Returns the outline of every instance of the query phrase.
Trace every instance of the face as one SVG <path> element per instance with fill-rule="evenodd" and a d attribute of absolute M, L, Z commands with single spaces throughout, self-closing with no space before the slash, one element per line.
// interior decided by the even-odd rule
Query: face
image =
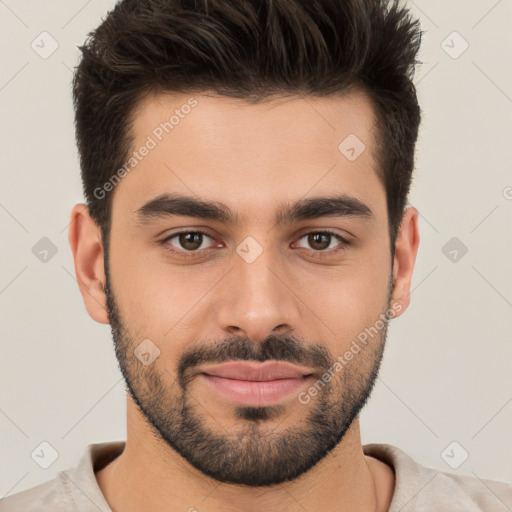
<path fill-rule="evenodd" d="M 386 337 L 387 320 L 403 308 L 392 303 L 393 280 L 385 192 L 376 170 L 374 120 L 371 105 L 363 94 L 353 93 L 345 97 L 277 99 L 269 103 L 252 105 L 236 99 L 201 95 L 160 95 L 147 98 L 135 109 L 133 150 L 150 146 L 113 189 L 112 222 L 105 291 L 108 313 L 120 365 L 132 399 L 155 434 L 198 470 L 220 481 L 256 486 L 275 484 L 295 478 L 311 468 L 338 445 L 370 395 L 379 368 Z M 301 377 L 268 383 L 254 385 L 250 391 L 236 380 L 204 375 L 216 364 L 235 361 L 288 363 L 301 370 Z M 176 112 L 172 127 L 163 124 Z"/>

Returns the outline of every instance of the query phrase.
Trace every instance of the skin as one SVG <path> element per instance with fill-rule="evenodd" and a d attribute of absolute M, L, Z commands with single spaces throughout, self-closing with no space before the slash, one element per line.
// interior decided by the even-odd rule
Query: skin
<path fill-rule="evenodd" d="M 269 103 L 252 105 L 236 99 L 196 93 L 197 106 L 109 193 L 114 193 L 109 258 L 109 286 L 122 320 L 123 332 L 112 330 L 126 375 L 147 407 L 165 416 L 166 410 L 156 411 L 157 404 L 176 405 L 180 396 L 177 367 L 181 357 L 192 346 L 203 352 L 237 336 L 256 353 L 269 335 L 284 343 L 302 339 L 304 362 L 318 345 L 332 361 L 346 352 L 359 333 L 374 325 L 380 314 L 393 304 L 397 317 L 407 309 L 419 238 L 417 209 L 407 208 L 397 237 L 395 255 L 391 262 L 385 190 L 376 172 L 373 106 L 362 92 L 351 92 L 348 96 L 325 98 L 277 98 Z M 223 482 L 204 474 L 157 435 L 131 394 L 127 392 L 127 438 L 125 452 L 95 474 L 99 485 L 113 511 L 173 511 L 194 509 L 215 512 L 274 510 L 300 511 L 341 510 L 388 511 L 396 481 L 389 465 L 363 454 L 357 410 L 335 446 L 290 481 L 258 486 Z M 251 446 L 261 448 L 263 456 L 269 434 L 285 437 L 311 425 L 306 422 L 321 404 L 349 403 L 347 390 L 364 397 L 370 393 L 355 384 L 363 379 L 371 389 L 385 340 L 385 329 L 307 404 L 299 403 L 296 394 L 282 401 L 282 408 L 257 421 L 236 414 L 235 405 L 194 378 L 189 381 L 186 395 L 204 432 L 236 444 L 236 434 L 250 433 Z M 104 253 L 99 229 L 82 203 L 72 209 L 69 236 L 78 281 L 87 311 L 96 322 L 109 324 Z M 237 225 L 182 216 L 162 218 L 141 226 L 134 211 L 162 193 L 179 193 L 224 203 L 240 217 Z M 279 205 L 306 197 L 327 196 L 336 191 L 358 198 L 373 210 L 371 220 L 346 216 L 326 217 L 275 226 L 273 218 Z M 146 97 L 134 110 L 134 148 L 139 148 L 156 127 L 189 99 L 189 95 L 160 95 Z M 163 244 L 157 242 L 179 231 L 199 228 L 209 231 L 200 248 L 212 248 L 193 260 L 170 252 L 169 248 L 185 252 L 177 237 Z M 328 229 L 351 240 L 350 246 L 337 253 L 319 252 L 305 234 Z M 133 359 L 133 350 L 144 338 L 156 343 L 161 355 L 148 367 Z M 367 148 L 355 161 L 348 161 L 337 148 L 349 134 L 356 134 Z M 262 247 L 262 254 L 249 265 L 235 249 L 249 235 Z M 338 247 L 339 241 L 332 237 L 328 250 Z"/>

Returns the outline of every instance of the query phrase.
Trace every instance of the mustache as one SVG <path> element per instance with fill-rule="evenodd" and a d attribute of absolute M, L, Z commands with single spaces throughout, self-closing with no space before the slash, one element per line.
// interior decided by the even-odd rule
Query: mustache
<path fill-rule="evenodd" d="M 230 361 L 249 361 L 264 362 L 268 360 L 282 361 L 317 368 L 321 374 L 332 366 L 333 358 L 325 346 L 317 344 L 307 344 L 302 340 L 287 336 L 270 335 L 261 342 L 254 342 L 242 336 L 234 336 L 215 343 L 207 344 L 200 344 L 196 343 L 187 348 L 180 358 L 178 365 L 178 382 L 183 390 L 194 376 L 193 371 L 197 366 L 210 363 L 222 363 Z"/>

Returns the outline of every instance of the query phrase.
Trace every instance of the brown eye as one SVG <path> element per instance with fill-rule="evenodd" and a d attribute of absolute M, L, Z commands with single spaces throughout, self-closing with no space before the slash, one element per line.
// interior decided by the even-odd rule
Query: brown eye
<path fill-rule="evenodd" d="M 316 252 L 327 252 L 327 249 L 332 249 L 336 250 L 345 246 L 349 243 L 342 237 L 338 234 L 326 231 L 320 232 L 311 232 L 302 236 L 301 240 L 307 238 L 307 244 Z M 334 242 L 338 241 L 337 247 L 334 243 L 334 247 L 331 245 L 334 240 Z"/>
<path fill-rule="evenodd" d="M 324 233 L 317 233 L 313 234 L 308 234 L 308 243 L 316 250 L 324 250 L 329 248 L 330 243 L 332 236 Z"/>
<path fill-rule="evenodd" d="M 202 240 L 203 236 L 201 233 L 180 233 L 178 236 L 178 240 L 181 247 L 187 250 L 192 251 L 199 249 L 202 244 Z"/>
<path fill-rule="evenodd" d="M 162 241 L 163 244 L 172 247 L 168 247 L 171 252 L 180 253 L 186 256 L 189 253 L 195 253 L 208 247 L 203 246 L 206 239 L 212 239 L 206 232 L 198 231 L 181 231 L 183 232 L 176 233 L 168 237 Z"/>

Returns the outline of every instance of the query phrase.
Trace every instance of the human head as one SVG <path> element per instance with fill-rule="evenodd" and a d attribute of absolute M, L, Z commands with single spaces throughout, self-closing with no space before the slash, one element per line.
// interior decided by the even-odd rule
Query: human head
<path fill-rule="evenodd" d="M 271 3 L 269 25 L 263 3 L 207 3 L 208 15 L 172 11 L 174 4 L 122 2 L 96 32 L 95 51 L 86 50 L 75 80 L 78 136 L 91 219 L 77 207 L 69 231 L 79 280 L 89 313 L 98 321 L 111 324 L 118 360 L 131 395 L 131 428 L 143 439 L 148 426 L 197 469 L 224 482 L 268 485 L 298 476 L 315 465 L 340 443 L 370 394 L 380 365 L 389 317 L 405 310 L 417 243 L 416 218 L 408 213 L 393 263 L 390 240 L 398 226 L 388 218 L 389 206 L 397 203 L 396 190 L 410 183 L 410 173 L 385 179 L 381 162 L 397 162 L 397 152 L 406 149 L 411 126 L 399 128 L 390 122 L 414 116 L 400 108 L 399 93 L 386 91 L 384 84 L 400 84 L 397 68 L 405 72 L 404 62 L 389 61 L 392 49 L 396 59 L 408 53 L 396 38 L 409 33 L 409 45 L 415 45 L 413 22 L 404 28 L 405 15 L 397 10 L 375 12 L 376 4 L 347 3 L 317 18 L 324 27 L 324 48 L 309 17 L 293 9 L 283 19 L 280 9 L 290 8 L 291 2 Z M 276 359 L 309 366 L 318 379 L 331 369 L 333 374 L 323 390 L 308 401 L 257 407 L 234 407 L 203 386 L 201 364 L 234 360 L 261 361 Z M 288 246 L 301 227 L 323 227 L 333 208 L 330 200 L 303 197 L 347 193 L 342 213 L 333 221 L 351 240 L 325 256 Z M 193 260 L 172 248 L 164 233 L 191 214 L 199 212 L 209 236 L 223 244 Z M 110 191 L 103 187 L 131 149 L 139 147 L 161 118 L 182 110 L 184 121 Z M 230 31 L 243 39 L 241 25 L 251 22 L 251 12 L 257 28 L 273 27 L 267 35 L 242 41 L 239 57 L 227 52 L 238 46 L 225 40 Z M 357 134 L 368 148 L 351 163 L 337 149 L 340 135 Z M 146 368 L 134 354 L 149 339 L 160 355 Z M 112 80 L 114 71 L 121 75 L 105 89 L 105 103 L 100 107 L 95 86 L 100 78 Z M 101 175 L 88 172 L 82 158 L 86 153 L 89 164 L 110 162 Z M 361 336 L 366 339 L 339 370 L 335 365 Z M 258 254 L 248 262 L 238 251 L 245 241 Z M 328 27 L 337 27 L 346 16 L 346 32 L 335 37 Z M 413 89 L 408 78 L 401 77 L 406 103 Z M 259 62 L 259 76 L 250 65 L 252 44 Z M 302 39 L 281 26 L 286 21 L 296 31 L 305 30 Z M 395 127 L 386 139 L 379 119 Z M 171 208 L 180 213 L 176 221 L 160 213 Z M 162 194 L 189 194 L 171 203 Z M 229 26 L 218 29 L 213 12 Z M 97 226 L 101 228 L 104 248 L 98 245 Z M 172 44 L 185 45 L 182 54 L 177 53 Z M 366 61 L 374 63 L 372 70 L 363 71 Z M 98 187 L 108 193 L 101 197 L 94 195 Z M 175 27 L 180 19 L 191 30 Z M 369 90 L 364 81 L 372 81 L 376 90 Z M 193 112 L 183 110 L 184 105 L 195 105 Z M 245 16 L 231 10 L 249 9 Z M 339 48 L 330 57 L 326 48 Z M 389 183 L 395 183 L 391 202 Z M 99 62 L 110 61 L 110 71 Z M 217 56 L 204 56 L 214 48 Z M 228 458 L 233 464 L 218 466 Z"/>

